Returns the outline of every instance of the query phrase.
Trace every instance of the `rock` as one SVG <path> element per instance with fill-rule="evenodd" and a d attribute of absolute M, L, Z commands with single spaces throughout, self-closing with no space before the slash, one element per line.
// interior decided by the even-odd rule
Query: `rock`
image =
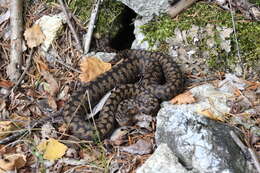
<path fill-rule="evenodd" d="M 178 161 L 178 159 L 166 144 L 160 144 L 154 153 L 142 166 L 143 167 L 138 168 L 136 172 L 139 173 L 157 173 L 161 172 L 164 173 L 174 173 L 172 172 L 179 173 L 187 173 L 191 171 L 187 171 Z"/>
<path fill-rule="evenodd" d="M 231 130 L 238 134 L 235 128 L 231 127 L 219 122 L 209 119 L 198 114 L 198 109 L 205 109 L 212 104 L 211 107 L 217 106 L 218 108 L 223 107 L 222 111 L 229 111 L 227 106 L 224 105 L 225 99 L 229 96 L 223 91 L 217 90 L 211 85 L 207 84 L 193 88 L 191 91 L 198 99 L 198 103 L 183 105 L 174 105 L 167 102 L 164 102 L 161 109 L 158 114 L 157 119 L 157 130 L 155 135 L 157 146 L 166 143 L 174 154 L 178 157 L 180 162 L 189 170 L 207 173 L 211 172 L 240 173 L 254 172 L 249 165 L 239 147 L 233 141 L 229 133 Z M 167 167 L 170 165 L 166 162 L 165 162 Z"/>
<path fill-rule="evenodd" d="M 140 26 L 144 25 L 145 24 L 150 20 L 153 18 L 150 17 L 144 17 L 140 19 L 136 19 L 134 23 L 135 28 L 134 30 L 135 38 L 136 38 L 133 42 L 131 48 L 134 49 L 141 49 L 145 50 L 149 49 L 149 45 L 148 41 L 144 41 L 145 36 L 141 31 Z"/>
<path fill-rule="evenodd" d="M 158 14 L 162 12 L 166 12 L 166 11 L 169 6 L 169 4 L 168 0 L 149 0 L 148 4 L 146 0 L 117 0 L 123 3 L 130 8 L 135 11 L 138 15 L 143 16 L 151 16 L 155 14 L 156 15 L 160 15 Z"/>

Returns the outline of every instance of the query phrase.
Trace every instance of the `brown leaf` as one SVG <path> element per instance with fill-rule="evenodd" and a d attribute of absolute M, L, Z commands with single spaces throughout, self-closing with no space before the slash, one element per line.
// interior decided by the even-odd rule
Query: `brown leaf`
<path fill-rule="evenodd" d="M 79 76 L 80 80 L 84 82 L 88 82 L 94 79 L 99 75 L 111 69 L 111 64 L 109 63 L 104 62 L 101 60 L 97 58 L 93 57 L 88 57 L 90 58 L 86 58 L 80 65 L 81 70 L 83 73 Z"/>
<path fill-rule="evenodd" d="M 27 41 L 27 44 L 29 48 L 32 48 L 40 45 L 45 40 L 45 36 L 42 32 L 40 26 L 37 24 L 36 24 L 31 27 L 32 28 L 27 28 L 24 33 L 25 40 Z"/>
<path fill-rule="evenodd" d="M 47 91 L 51 96 L 55 96 L 57 93 L 59 89 L 59 87 L 58 83 L 55 79 L 52 74 L 49 73 L 48 65 L 47 65 L 39 58 L 36 60 L 37 68 L 41 74 L 47 82 L 49 84 L 48 91 Z"/>
<path fill-rule="evenodd" d="M 9 135 L 14 128 L 14 127 L 11 121 L 0 121 L 0 139 L 5 137 Z"/>
<path fill-rule="evenodd" d="M 0 162 L 0 168 L 7 171 L 18 169 L 24 167 L 26 163 L 26 156 L 22 154 L 12 154 L 8 155 L 5 155 L 4 159 L 1 159 Z"/>
<path fill-rule="evenodd" d="M 196 100 L 190 91 L 183 93 L 178 95 L 171 100 L 169 101 L 173 104 L 190 104 L 196 102 Z"/>
<path fill-rule="evenodd" d="M 12 87 L 14 84 L 13 82 L 6 80 L 0 80 L 0 87 L 8 89 Z"/>

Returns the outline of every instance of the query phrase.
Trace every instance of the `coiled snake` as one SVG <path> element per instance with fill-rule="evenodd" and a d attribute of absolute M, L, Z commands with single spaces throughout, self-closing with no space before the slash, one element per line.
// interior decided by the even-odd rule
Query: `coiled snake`
<path fill-rule="evenodd" d="M 81 139 L 88 140 L 94 140 L 97 134 L 102 138 L 105 138 L 114 128 L 117 120 L 120 125 L 127 125 L 132 123 L 132 118 L 134 114 L 142 113 L 147 114 L 154 114 L 158 111 L 160 102 L 163 101 L 168 100 L 179 93 L 183 89 L 184 81 L 183 76 L 177 64 L 174 62 L 173 57 L 156 52 L 151 52 L 143 50 L 125 50 L 117 54 L 113 61 L 121 59 L 120 63 L 114 65 L 112 69 L 97 77 L 95 80 L 85 84 L 73 93 L 64 107 L 64 121 L 69 124 L 69 127 L 72 134 Z M 89 120 L 85 120 L 83 115 L 86 110 L 89 112 L 88 102 L 90 102 L 92 106 L 96 105 L 101 98 L 109 91 L 114 88 L 116 88 L 112 93 L 110 97 L 106 102 L 100 113 L 99 117 L 95 122 L 95 127 Z M 86 91 L 87 89 L 90 97 L 84 97 Z"/>

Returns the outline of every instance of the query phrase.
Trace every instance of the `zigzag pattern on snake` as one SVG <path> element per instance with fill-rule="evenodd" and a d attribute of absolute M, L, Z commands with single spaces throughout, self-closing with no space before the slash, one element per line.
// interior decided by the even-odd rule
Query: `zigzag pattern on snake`
<path fill-rule="evenodd" d="M 157 112 L 161 101 L 169 100 L 183 90 L 184 81 L 183 76 L 177 64 L 174 62 L 173 57 L 156 52 L 151 52 L 143 50 L 125 50 L 117 54 L 113 61 L 117 61 L 121 59 L 120 63 L 113 66 L 112 69 L 99 76 L 93 81 L 86 83 L 73 93 L 64 107 L 64 121 L 69 124 L 70 130 L 72 134 L 81 139 L 88 140 L 93 140 L 98 132 L 99 136 L 102 138 L 106 137 L 114 128 L 117 120 L 120 125 L 131 124 L 131 116 L 138 113 L 153 114 Z M 100 113 L 99 117 L 95 122 L 96 126 L 91 122 L 84 119 L 84 112 L 89 112 L 88 106 L 88 102 L 90 102 L 92 106 L 96 105 L 101 98 L 109 91 L 114 88 L 117 88 L 112 93 L 110 97 L 106 102 Z M 85 97 L 86 90 L 88 90 L 89 97 Z"/>

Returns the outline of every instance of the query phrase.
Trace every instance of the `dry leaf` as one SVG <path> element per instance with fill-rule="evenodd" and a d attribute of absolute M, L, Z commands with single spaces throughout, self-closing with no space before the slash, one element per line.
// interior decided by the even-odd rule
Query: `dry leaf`
<path fill-rule="evenodd" d="M 12 87 L 14 84 L 13 82 L 6 80 L 0 80 L 0 87 L 8 89 Z"/>
<path fill-rule="evenodd" d="M 53 110 L 57 110 L 57 103 L 56 105 L 55 97 L 59 90 L 59 86 L 57 81 L 56 80 L 53 76 L 53 75 L 49 73 L 49 70 L 47 65 L 39 58 L 36 60 L 37 68 L 38 70 L 47 82 L 48 83 L 48 87 L 44 88 L 48 90 L 46 90 L 50 95 L 50 97 L 48 97 L 48 101 L 49 105 Z"/>
<path fill-rule="evenodd" d="M 211 110 L 207 109 L 201 111 L 197 111 L 198 113 L 209 118 L 213 120 L 221 121 L 224 122 L 224 119 L 222 117 L 218 116 L 217 116 L 214 114 L 213 114 Z"/>
<path fill-rule="evenodd" d="M 149 154 L 152 152 L 152 143 L 151 141 L 147 141 L 142 139 L 139 139 L 136 143 L 129 146 L 123 147 L 120 148 L 121 151 L 127 152 L 132 154 L 136 154 L 140 155 Z"/>
<path fill-rule="evenodd" d="M 9 135 L 14 128 L 14 127 L 11 121 L 0 121 L 0 139 L 5 137 Z"/>
<path fill-rule="evenodd" d="M 109 63 L 104 62 L 101 60 L 97 58 L 93 57 L 89 57 L 84 60 L 83 61 L 80 65 L 81 70 L 83 73 L 79 76 L 80 80 L 84 82 L 88 82 L 94 79 L 99 75 L 111 69 L 111 64 Z"/>
<path fill-rule="evenodd" d="M 10 117 L 13 121 L 14 120 L 16 121 L 12 123 L 16 125 L 16 126 L 20 126 L 24 127 L 28 125 L 28 123 L 30 120 L 30 118 L 29 117 L 21 116 L 15 113 L 13 113 L 13 115 L 12 113 Z"/>
<path fill-rule="evenodd" d="M 65 153 L 68 148 L 67 147 L 67 146 L 52 138 L 51 137 L 48 141 L 44 141 L 40 143 L 37 147 L 38 150 L 44 152 L 43 158 L 49 160 L 55 160 L 61 158 Z"/>
<path fill-rule="evenodd" d="M 178 95 L 171 100 L 169 101 L 173 104 L 190 104 L 196 102 L 196 100 L 190 91 L 183 93 Z"/>
<path fill-rule="evenodd" d="M 32 28 L 27 28 L 24 33 L 25 40 L 27 41 L 27 46 L 28 44 L 29 48 L 32 48 L 38 46 L 45 40 L 45 36 L 42 32 L 40 26 L 37 24 L 36 24 L 31 27 Z"/>
<path fill-rule="evenodd" d="M 7 171 L 18 169 L 24 167 L 26 163 L 26 156 L 22 154 L 11 154 L 9 155 L 5 155 L 3 160 L 2 158 L 0 161 L 0 168 Z"/>
<path fill-rule="evenodd" d="M 48 102 L 49 106 L 53 109 L 51 110 L 57 111 L 57 106 L 58 108 L 56 101 L 54 97 L 48 97 Z"/>

